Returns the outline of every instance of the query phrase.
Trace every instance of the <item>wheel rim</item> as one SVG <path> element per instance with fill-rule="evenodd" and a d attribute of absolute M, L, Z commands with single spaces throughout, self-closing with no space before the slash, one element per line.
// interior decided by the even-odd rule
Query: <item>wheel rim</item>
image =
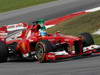
<path fill-rule="evenodd" d="M 41 61 L 43 61 L 44 57 L 44 49 L 42 45 L 40 44 L 38 44 L 37 49 L 36 55 L 38 60 Z"/>

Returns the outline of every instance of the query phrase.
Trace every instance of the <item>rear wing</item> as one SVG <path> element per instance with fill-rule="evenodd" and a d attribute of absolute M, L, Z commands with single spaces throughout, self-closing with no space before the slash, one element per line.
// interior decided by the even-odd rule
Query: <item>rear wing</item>
<path fill-rule="evenodd" d="M 8 25 L 6 26 L 6 30 L 7 32 L 19 30 L 27 29 L 28 25 L 27 23 L 17 23 L 19 24 L 14 24 Z"/>
<path fill-rule="evenodd" d="M 28 24 L 26 23 L 19 23 L 17 24 L 5 25 L 1 27 L 0 28 L 0 40 L 3 40 L 10 36 L 10 37 L 14 36 L 14 37 L 20 36 L 22 31 L 23 30 L 28 28 Z M 14 34 L 14 35 L 13 36 L 13 34 Z M 15 36 L 15 35 L 16 35 L 17 36 Z"/>

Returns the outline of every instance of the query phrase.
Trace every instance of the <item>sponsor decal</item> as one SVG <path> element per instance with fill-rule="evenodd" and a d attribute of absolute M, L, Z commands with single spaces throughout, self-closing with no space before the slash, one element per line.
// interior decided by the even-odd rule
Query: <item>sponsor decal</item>
<path fill-rule="evenodd" d="M 3 32 L 0 32 L 0 38 L 6 38 L 7 37 L 7 33 Z"/>
<path fill-rule="evenodd" d="M 6 41 L 17 40 L 19 40 L 19 38 L 22 34 L 22 30 L 18 30 L 20 31 L 16 31 L 12 33 L 7 35 Z"/>
<path fill-rule="evenodd" d="M 11 31 L 23 29 L 26 29 L 26 27 L 24 27 L 23 23 L 18 23 L 20 24 L 16 24 L 8 25 L 7 27 L 7 31 Z"/>
<path fill-rule="evenodd" d="M 48 55 L 48 57 L 54 58 L 56 56 L 54 55 Z"/>

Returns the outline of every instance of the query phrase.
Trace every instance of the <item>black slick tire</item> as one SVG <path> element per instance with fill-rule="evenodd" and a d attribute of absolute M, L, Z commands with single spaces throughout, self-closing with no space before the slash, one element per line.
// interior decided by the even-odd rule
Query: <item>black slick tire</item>
<path fill-rule="evenodd" d="M 52 50 L 51 43 L 47 40 L 42 40 L 36 44 L 36 49 L 35 47 L 36 51 L 36 55 L 37 59 L 40 63 L 44 63 L 47 62 L 45 57 L 46 53 L 50 52 Z"/>
<path fill-rule="evenodd" d="M 6 62 L 8 57 L 8 50 L 5 43 L 1 42 L 0 43 L 0 62 Z"/>
<path fill-rule="evenodd" d="M 94 44 L 94 41 L 92 35 L 90 33 L 84 32 L 85 33 L 81 33 L 80 36 L 82 39 L 83 37 L 83 46 L 89 46 Z"/>

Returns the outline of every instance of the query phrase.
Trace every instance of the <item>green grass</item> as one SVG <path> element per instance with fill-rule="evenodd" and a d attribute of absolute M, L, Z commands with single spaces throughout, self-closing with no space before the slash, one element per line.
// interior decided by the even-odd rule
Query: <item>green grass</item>
<path fill-rule="evenodd" d="M 26 7 L 39 4 L 48 2 L 53 1 L 55 0 L 0 0 L 0 12 L 4 12 L 17 9 Z"/>
<path fill-rule="evenodd" d="M 92 13 L 89 14 L 83 15 L 82 15 L 68 21 L 66 21 L 52 28 L 48 29 L 48 32 L 53 33 L 57 31 L 61 31 L 62 33 L 71 35 L 75 35 L 79 34 L 83 32 L 88 32 L 92 33 L 96 31 L 98 29 L 100 29 L 100 11 Z M 94 36 L 94 37 L 97 44 L 100 44 L 100 36 L 98 35 Z"/>

